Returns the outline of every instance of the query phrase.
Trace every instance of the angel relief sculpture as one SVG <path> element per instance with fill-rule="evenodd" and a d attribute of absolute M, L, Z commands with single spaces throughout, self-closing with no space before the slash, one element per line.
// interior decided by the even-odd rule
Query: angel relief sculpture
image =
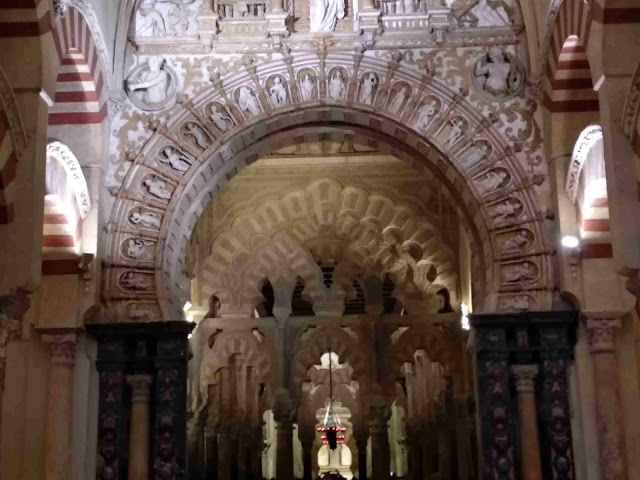
<path fill-rule="evenodd" d="M 341 19 L 345 17 L 345 4 L 344 0 L 310 0 L 310 30 L 313 32 L 330 32 L 335 30 L 338 19 Z"/>
<path fill-rule="evenodd" d="M 491 48 L 488 53 L 477 61 L 474 68 L 474 84 L 479 90 L 484 92 L 494 99 L 505 99 L 516 93 L 519 89 L 521 85 L 521 76 L 515 59 L 508 57 L 503 51 L 498 48 Z"/>

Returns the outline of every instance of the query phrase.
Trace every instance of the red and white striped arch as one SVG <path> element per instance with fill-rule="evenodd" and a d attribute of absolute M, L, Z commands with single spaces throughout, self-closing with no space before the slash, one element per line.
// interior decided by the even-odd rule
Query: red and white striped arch
<path fill-rule="evenodd" d="M 592 16 L 592 8 L 581 0 L 564 0 L 557 14 L 550 41 L 545 69 L 545 79 L 543 105 L 552 113 L 571 112 L 599 112 L 599 105 L 597 93 L 593 89 L 591 73 L 586 48 L 589 42 Z"/>

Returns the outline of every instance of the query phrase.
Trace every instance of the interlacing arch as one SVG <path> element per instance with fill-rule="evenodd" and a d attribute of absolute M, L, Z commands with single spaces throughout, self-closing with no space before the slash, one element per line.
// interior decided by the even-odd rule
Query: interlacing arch
<path fill-rule="evenodd" d="M 516 296 L 526 308 L 545 308 L 550 304 L 552 283 L 550 249 L 542 215 L 532 181 L 519 160 L 520 145 L 516 148 L 497 117 L 485 118 L 459 94 L 452 92 L 440 81 L 405 67 L 396 60 L 389 62 L 356 56 L 353 68 L 348 69 L 347 94 L 338 102 L 327 98 L 326 80 L 330 69 L 354 63 L 354 57 L 343 53 L 330 54 L 320 62 L 315 55 L 302 53 L 285 62 L 277 60 L 248 66 L 246 70 L 223 79 L 213 76 L 213 86 L 191 99 L 179 98 L 184 108 L 178 108 L 163 125 L 151 119 L 149 126 L 155 132 L 139 152 L 129 152 L 130 167 L 118 191 L 105 246 L 104 297 L 110 310 L 137 296 L 155 298 L 158 317 L 177 318 L 188 291 L 184 270 L 186 248 L 197 221 L 211 199 L 240 169 L 276 149 L 303 142 L 324 141 L 336 134 L 378 149 L 381 153 L 393 155 L 440 185 L 442 195 L 455 205 L 471 243 L 474 304 L 477 310 L 513 310 Z M 126 256 L 121 245 L 138 229 L 146 235 L 152 259 L 145 266 Z M 359 103 L 356 93 L 358 87 L 357 76 L 366 72 L 376 73 L 382 78 L 371 105 Z M 241 112 L 232 95 L 243 84 L 255 90 L 262 110 L 255 116 Z M 284 106 L 272 107 L 265 92 L 266 80 L 277 73 L 284 78 L 289 98 Z M 480 139 L 489 145 L 486 162 L 465 169 L 457 159 Z M 178 173 L 156 159 L 168 146 L 182 153 L 191 165 L 186 172 Z M 394 93 L 393 86 L 399 80 L 413 91 L 396 114 L 384 109 Z M 298 83 L 300 71 L 314 73 L 315 98 L 304 102 L 299 98 Z M 522 228 L 531 233 L 530 241 L 517 251 L 508 251 L 504 244 Z M 437 111 L 426 127 L 418 121 L 420 107 L 435 99 Z M 223 132 L 209 118 L 214 107 L 229 117 Z M 503 179 L 498 187 L 488 190 L 480 184 L 486 175 L 499 176 Z M 463 132 L 455 142 L 450 142 L 453 116 L 463 123 Z M 523 270 L 528 271 L 523 285 L 517 278 Z M 131 276 L 135 276 L 135 288 L 131 289 Z M 199 139 L 192 133 L 195 124 Z"/>

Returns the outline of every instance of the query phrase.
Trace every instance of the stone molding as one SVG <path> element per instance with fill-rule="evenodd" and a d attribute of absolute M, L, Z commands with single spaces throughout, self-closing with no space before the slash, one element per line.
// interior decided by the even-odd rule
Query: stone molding
<path fill-rule="evenodd" d="M 600 353 L 615 352 L 615 334 L 616 330 L 622 328 L 622 323 L 620 318 L 606 318 L 604 319 L 587 319 L 586 325 L 590 350 L 592 354 Z"/>
<path fill-rule="evenodd" d="M 131 399 L 132 403 L 143 403 L 148 404 L 150 399 L 150 387 L 152 380 L 152 376 L 147 374 L 139 374 L 135 375 L 127 375 L 126 378 L 127 383 L 131 386 L 131 390 L 132 394 Z"/>
<path fill-rule="evenodd" d="M 533 393 L 535 390 L 535 383 L 539 370 L 538 365 L 513 365 L 510 369 L 518 393 Z"/>
<path fill-rule="evenodd" d="M 42 334 L 42 342 L 49 344 L 51 351 L 51 361 L 53 365 L 58 365 L 72 367 L 75 362 L 75 357 L 77 337 L 76 333 L 67 333 L 63 334 Z"/>

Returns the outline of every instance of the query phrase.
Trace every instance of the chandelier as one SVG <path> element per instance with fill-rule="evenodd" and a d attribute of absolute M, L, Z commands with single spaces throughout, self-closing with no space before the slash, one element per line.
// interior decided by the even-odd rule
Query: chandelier
<path fill-rule="evenodd" d="M 332 364 L 331 351 L 329 348 L 329 403 L 324 417 L 323 424 L 316 429 L 322 434 L 321 439 L 323 444 L 328 445 L 331 450 L 335 450 L 338 444 L 344 444 L 346 427 L 342 426 L 339 418 L 333 406 L 332 377 Z"/>

